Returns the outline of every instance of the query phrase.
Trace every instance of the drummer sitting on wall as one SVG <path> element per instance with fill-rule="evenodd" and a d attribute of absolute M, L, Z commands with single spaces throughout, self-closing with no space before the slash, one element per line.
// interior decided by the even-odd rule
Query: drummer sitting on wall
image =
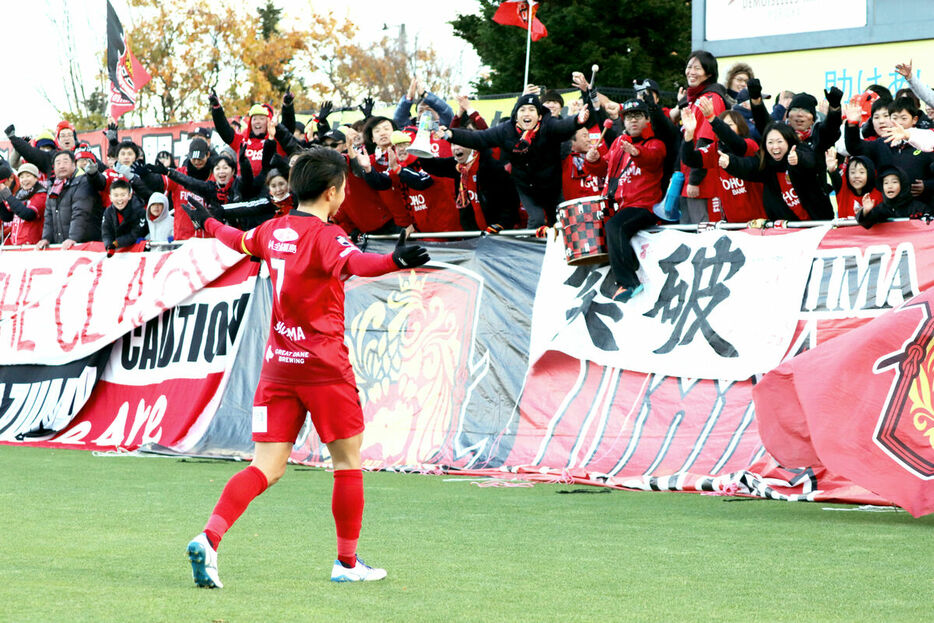
<path fill-rule="evenodd" d="M 606 179 L 603 188 L 615 188 L 611 201 L 610 213 L 616 212 L 605 224 L 607 244 L 611 268 L 618 287 L 612 298 L 619 302 L 625 302 L 643 289 L 636 273 L 640 263 L 629 241 L 638 231 L 659 223 L 652 207 L 663 198 L 662 181 L 666 149 L 664 143 L 654 136 L 649 119 L 649 110 L 644 101 L 634 99 L 624 103 L 622 107 L 624 134 L 618 137 L 606 155 L 602 156 L 595 145 L 585 155 L 587 170 Z"/>

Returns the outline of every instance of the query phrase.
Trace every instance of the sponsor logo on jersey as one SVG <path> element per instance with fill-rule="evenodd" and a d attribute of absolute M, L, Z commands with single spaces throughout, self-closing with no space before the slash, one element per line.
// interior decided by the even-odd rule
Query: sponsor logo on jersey
<path fill-rule="evenodd" d="M 299 234 L 295 230 L 288 227 L 280 228 L 273 231 L 273 237 L 282 242 L 293 242 L 299 238 Z"/>
<path fill-rule="evenodd" d="M 284 336 L 293 341 L 304 340 L 306 336 L 303 330 L 300 326 L 294 327 L 290 327 L 281 321 L 278 321 L 274 328 L 277 333 Z"/>
<path fill-rule="evenodd" d="M 269 249 L 276 252 L 293 254 L 297 252 L 297 246 L 293 243 L 288 243 L 278 242 L 270 240 L 267 245 Z"/>

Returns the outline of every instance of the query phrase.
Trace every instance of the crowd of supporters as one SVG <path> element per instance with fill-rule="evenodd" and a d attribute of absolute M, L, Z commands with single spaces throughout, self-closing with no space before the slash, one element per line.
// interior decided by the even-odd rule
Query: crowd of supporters
<path fill-rule="evenodd" d="M 363 118 L 347 126 L 331 127 L 327 120 L 332 106 L 327 102 L 307 126 L 297 122 L 291 92 L 284 96 L 277 111 L 267 103 L 257 104 L 235 122 L 213 91 L 205 97 L 220 147 L 212 147 L 210 130 L 194 137 L 181 164 L 165 151 L 148 164 L 140 146 L 121 136 L 115 123 L 106 130 L 109 148 L 101 162 L 66 121 L 33 138 L 18 136 L 14 124 L 4 130 L 14 149 L 10 162 L 0 159 L 0 210 L 4 244 L 70 247 L 77 243 L 101 240 L 108 251 L 140 247 L 139 241 L 168 242 L 206 236 L 180 207 L 187 203 L 200 203 L 221 221 L 245 230 L 296 206 L 288 184 L 290 162 L 306 149 L 326 148 L 342 153 L 350 170 L 344 203 L 334 220 L 353 236 L 366 233 L 481 231 L 496 233 L 509 229 L 543 230 L 555 223 L 560 202 L 590 196 L 605 196 L 611 260 L 623 301 L 638 289 L 637 261 L 627 241 L 638 230 L 676 218 L 682 223 L 791 221 L 852 218 L 866 227 L 891 218 L 928 214 L 934 201 L 934 131 L 923 106 L 934 106 L 934 90 L 919 82 L 909 63 L 895 67 L 909 85 L 896 93 L 875 84 L 846 103 L 837 87 L 824 92 L 822 102 L 809 93 L 780 92 L 769 111 L 763 87 L 749 64 L 733 64 L 720 84 L 717 58 L 703 50 L 692 52 L 685 68 L 686 87 L 670 109 L 663 105 L 658 84 L 649 78 L 634 81 L 636 98 L 617 103 L 592 88 L 581 72 L 570 77 L 580 96 L 527 86 L 508 117 L 491 128 L 465 95 L 456 97 L 457 111 L 414 78 L 391 118 L 374 115 L 372 99 L 359 106 Z M 430 127 L 430 158 L 423 135 L 415 154 L 409 151 L 420 127 Z M 679 193 L 678 210 L 659 210 L 667 195 Z"/>

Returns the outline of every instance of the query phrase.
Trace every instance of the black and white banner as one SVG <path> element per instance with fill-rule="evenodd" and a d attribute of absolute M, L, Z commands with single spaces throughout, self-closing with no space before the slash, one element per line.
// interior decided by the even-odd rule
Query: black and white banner
<path fill-rule="evenodd" d="M 828 228 L 816 228 L 767 237 L 757 233 L 713 231 L 698 234 L 672 231 L 639 234 L 632 240 L 641 265 L 639 275 L 645 289 L 623 305 L 610 300 L 617 287 L 609 267 L 568 266 L 565 261 L 563 240 L 549 240 L 534 305 L 530 354 L 533 362 L 550 349 L 605 366 L 678 377 L 741 380 L 776 367 L 787 351 L 797 323 L 797 316 L 814 254 Z"/>
<path fill-rule="evenodd" d="M 0 366 L 0 441 L 19 441 L 38 436 L 46 436 L 63 429 L 86 404 L 109 358 L 111 348 L 109 344 L 97 352 L 66 364 L 55 366 L 34 365 Z"/>

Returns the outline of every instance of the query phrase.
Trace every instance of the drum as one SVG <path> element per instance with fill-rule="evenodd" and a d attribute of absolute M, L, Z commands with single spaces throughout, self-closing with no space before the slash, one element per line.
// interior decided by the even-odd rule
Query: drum
<path fill-rule="evenodd" d="M 566 262 L 572 266 L 607 263 L 609 259 L 603 219 L 607 216 L 607 198 L 600 196 L 589 196 L 563 202 L 558 205 L 557 214 L 558 221 L 561 225 L 565 247 Z"/>

